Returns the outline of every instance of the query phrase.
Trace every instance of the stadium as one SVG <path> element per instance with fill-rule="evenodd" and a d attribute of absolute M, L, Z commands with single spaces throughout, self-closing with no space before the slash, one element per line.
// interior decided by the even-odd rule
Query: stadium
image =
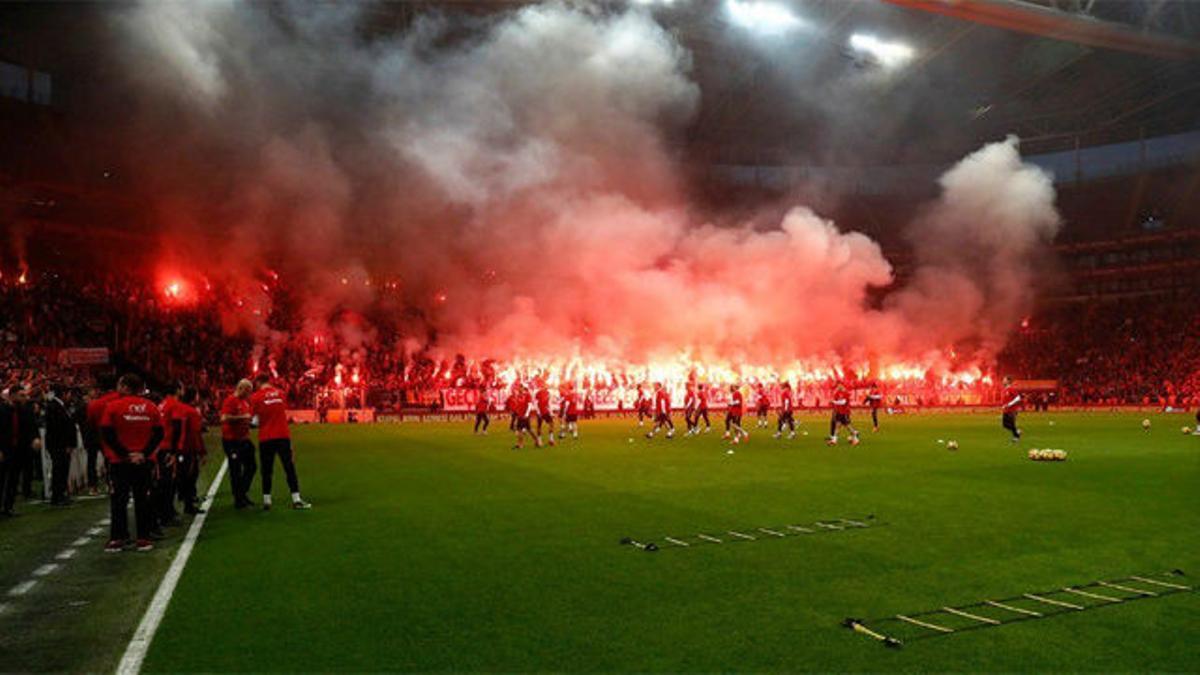
<path fill-rule="evenodd" d="M 1200 670 L 1200 312 L 1200 4 L 1184 0 L 360 0 L 124 0 L 102 3 L 11 2 L 0 12 L 0 672 L 688 672 L 753 671 L 1192 672 Z"/>

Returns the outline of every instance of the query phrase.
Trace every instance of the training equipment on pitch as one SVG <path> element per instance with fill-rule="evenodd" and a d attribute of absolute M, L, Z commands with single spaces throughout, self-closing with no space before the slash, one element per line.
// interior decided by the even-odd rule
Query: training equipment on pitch
<path fill-rule="evenodd" d="M 1142 424 L 1142 428 L 1145 430 L 1149 430 L 1151 427 L 1151 421 L 1148 419 L 1143 419 Z"/>
<path fill-rule="evenodd" d="M 1066 451 L 1061 449 L 1030 449 L 1028 452 L 1029 459 L 1036 461 L 1066 461 L 1068 455 Z"/>
<path fill-rule="evenodd" d="M 620 540 L 621 545 L 630 545 L 647 552 L 655 552 L 659 550 L 659 547 L 653 542 L 642 543 L 629 537 L 625 537 Z"/>
<path fill-rule="evenodd" d="M 693 548 L 706 544 L 740 543 L 765 540 L 784 539 L 800 536 L 824 533 L 834 533 L 876 527 L 885 524 L 875 519 L 874 513 L 862 517 L 848 518 L 824 519 L 801 525 L 792 525 L 757 527 L 748 527 L 717 532 L 704 532 L 691 535 L 664 535 L 663 540 L 671 546 L 665 548 Z M 626 536 L 621 540 L 622 544 L 640 545 L 634 540 Z M 655 546 L 651 543 L 644 546 Z M 660 550 L 656 547 L 652 550 Z"/>
<path fill-rule="evenodd" d="M 958 442 L 955 440 L 951 440 L 946 443 L 947 450 L 958 450 L 959 446 Z"/>
<path fill-rule="evenodd" d="M 1195 591 L 1193 585 L 1182 583 L 1183 571 L 1176 569 L 1169 572 L 1132 576 L 1065 587 L 1043 592 L 1025 593 L 1015 596 L 923 611 L 867 620 L 855 618 L 846 618 L 841 625 L 881 642 L 888 647 L 899 648 L 910 642 L 985 628 L 1122 604 L 1136 600 L 1161 597 Z"/>

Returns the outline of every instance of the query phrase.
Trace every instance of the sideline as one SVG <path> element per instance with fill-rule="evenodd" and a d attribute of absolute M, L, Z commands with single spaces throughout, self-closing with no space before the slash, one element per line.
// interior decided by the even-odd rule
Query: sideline
<path fill-rule="evenodd" d="M 202 506 L 205 512 L 195 517 L 175 557 L 163 578 L 146 612 L 132 637 L 116 670 L 117 675 L 137 675 L 140 671 L 146 655 L 171 599 L 194 547 L 196 541 L 212 506 L 212 502 L 226 472 L 228 464 L 227 459 L 222 464 L 210 485 Z"/>

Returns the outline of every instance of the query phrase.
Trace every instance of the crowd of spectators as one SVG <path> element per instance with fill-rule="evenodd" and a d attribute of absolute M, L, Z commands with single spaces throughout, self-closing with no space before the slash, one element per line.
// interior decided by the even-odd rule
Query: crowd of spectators
<path fill-rule="evenodd" d="M 17 279 L 10 275 L 0 280 L 0 386 L 56 384 L 67 396 L 88 390 L 92 369 L 61 365 L 56 350 L 79 347 L 108 348 L 111 368 L 138 371 L 152 383 L 186 382 L 197 387 L 203 400 L 211 402 L 242 376 L 268 371 L 296 408 L 391 408 L 435 406 L 444 387 L 473 387 L 495 379 L 499 366 L 491 361 L 471 361 L 463 357 L 439 360 L 409 345 L 381 319 L 355 314 L 358 330 L 329 329 L 319 333 L 285 329 L 298 319 L 284 314 L 291 303 L 279 303 L 258 327 L 232 325 L 221 309 L 232 305 L 231 295 L 211 288 L 183 302 L 135 275 L 75 276 L 51 272 Z M 1120 300 L 1081 302 L 1057 306 L 1038 313 L 1018 330 L 999 359 L 997 373 L 1020 379 L 1056 379 L 1058 402 L 1092 404 L 1194 405 L 1200 396 L 1200 314 L 1196 314 L 1200 293 L 1184 297 L 1162 295 Z M 585 388 L 634 387 L 634 379 L 617 375 L 604 382 L 584 383 Z M 941 404 L 963 400 L 952 392 L 942 392 Z"/>
<path fill-rule="evenodd" d="M 1051 307 L 1035 315 L 1011 338 L 999 361 L 1000 370 L 1017 378 L 1058 380 L 1060 402 L 1075 404 L 1129 404 L 1190 407 L 1200 404 L 1200 293 L 1194 292 L 1181 295 L 1150 295 L 1131 298 L 1077 302 Z"/>

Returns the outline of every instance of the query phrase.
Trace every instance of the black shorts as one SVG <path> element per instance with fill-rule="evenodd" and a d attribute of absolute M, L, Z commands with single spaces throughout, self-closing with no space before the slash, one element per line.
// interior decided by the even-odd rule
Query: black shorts
<path fill-rule="evenodd" d="M 730 412 L 726 414 L 726 419 L 731 423 L 740 425 L 742 414 Z"/>
<path fill-rule="evenodd" d="M 850 425 L 850 418 L 849 414 L 843 414 L 835 413 L 833 416 L 833 422 L 836 424 L 846 425 Z"/>
<path fill-rule="evenodd" d="M 766 416 L 769 412 L 769 406 L 761 406 L 757 408 L 757 411 L 760 416 Z"/>
<path fill-rule="evenodd" d="M 655 415 L 655 421 L 658 423 L 664 423 L 670 421 L 670 413 L 660 412 Z"/>
<path fill-rule="evenodd" d="M 793 420 L 793 411 L 781 411 L 779 414 L 779 420 L 784 421 Z"/>
<path fill-rule="evenodd" d="M 550 413 L 538 413 L 538 421 L 544 424 L 548 423 L 552 423 L 554 416 Z"/>
<path fill-rule="evenodd" d="M 565 416 L 565 421 L 569 423 L 575 423 L 578 419 L 578 414 L 568 413 Z"/>
<path fill-rule="evenodd" d="M 1016 428 L 1016 415 L 1013 413 L 1002 413 L 1002 427 L 1011 430 Z"/>
<path fill-rule="evenodd" d="M 519 415 L 516 419 L 516 430 L 529 430 L 531 425 L 531 421 L 529 417 L 521 417 Z"/>

